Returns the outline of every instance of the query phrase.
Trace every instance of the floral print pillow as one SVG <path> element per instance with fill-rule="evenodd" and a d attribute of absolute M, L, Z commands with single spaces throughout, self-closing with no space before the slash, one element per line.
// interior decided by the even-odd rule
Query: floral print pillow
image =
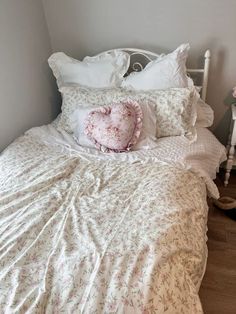
<path fill-rule="evenodd" d="M 137 91 L 130 91 L 120 88 L 106 89 L 100 90 L 102 89 L 83 88 L 75 84 L 70 84 L 59 89 L 63 96 L 62 113 L 60 123 L 58 123 L 58 127 L 63 129 L 70 133 L 73 132 L 70 122 L 70 116 L 78 107 L 87 105 L 88 103 L 95 107 L 102 106 L 106 106 L 112 103 L 117 103 L 131 101 L 135 101 L 147 105 L 153 105 L 156 117 L 156 137 L 159 138 L 167 136 L 184 136 L 192 142 L 196 139 L 196 126 L 195 126 L 197 115 L 196 107 L 199 96 L 194 87 L 184 88 L 173 88 L 165 90 Z"/>
<path fill-rule="evenodd" d="M 98 108 L 90 112 L 87 117 L 85 121 L 85 128 L 84 132 L 95 145 L 98 149 L 104 152 L 122 152 L 130 150 L 131 147 L 137 143 L 142 127 L 142 122 L 143 116 L 142 111 L 140 106 L 137 102 L 133 101 L 129 101 L 127 102 L 123 102 L 116 104 L 114 103 L 108 106 Z"/>

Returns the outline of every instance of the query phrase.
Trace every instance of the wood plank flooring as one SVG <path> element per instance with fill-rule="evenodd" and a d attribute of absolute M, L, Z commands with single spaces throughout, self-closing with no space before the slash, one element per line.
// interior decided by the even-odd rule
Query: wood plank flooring
<path fill-rule="evenodd" d="M 236 222 L 225 215 L 225 213 L 216 208 L 209 201 L 208 236 L 208 247 L 209 253 L 206 271 L 200 290 L 200 296 L 205 314 L 236 314 Z M 229 184 L 227 188 L 223 187 L 224 174 L 223 170 L 216 179 L 216 183 L 219 189 L 221 196 L 229 196 L 236 199 L 236 172 L 235 170 L 231 176 Z"/>

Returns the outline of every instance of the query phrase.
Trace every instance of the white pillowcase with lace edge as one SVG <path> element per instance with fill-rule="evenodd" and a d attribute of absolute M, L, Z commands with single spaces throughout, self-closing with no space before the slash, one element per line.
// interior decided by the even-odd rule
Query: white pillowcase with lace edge
<path fill-rule="evenodd" d="M 139 90 L 163 89 L 174 88 L 181 88 L 188 87 L 189 83 L 189 79 L 187 75 L 186 68 L 186 61 L 188 56 L 188 52 L 190 48 L 190 44 L 181 44 L 176 50 L 169 54 L 165 55 L 161 55 L 153 61 L 149 62 L 143 70 L 139 72 L 133 72 L 123 80 L 122 85 L 123 88 Z"/>
<path fill-rule="evenodd" d="M 130 62 L 130 58 L 128 53 L 121 51 L 115 50 L 109 53 L 105 52 L 98 56 L 92 57 L 85 57 L 83 61 L 79 61 L 68 56 L 65 53 L 61 52 L 54 53 L 48 60 L 49 65 L 51 68 L 55 77 L 56 77 L 58 86 L 59 88 L 67 83 L 76 83 L 82 86 L 97 88 L 106 88 L 119 87 L 121 84 L 124 75 L 127 71 L 129 67 Z"/>

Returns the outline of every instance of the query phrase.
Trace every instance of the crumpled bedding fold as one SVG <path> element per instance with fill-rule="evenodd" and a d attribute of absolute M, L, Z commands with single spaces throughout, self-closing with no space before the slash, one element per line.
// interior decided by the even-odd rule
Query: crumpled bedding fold
<path fill-rule="evenodd" d="M 161 161 L 137 162 L 127 163 L 126 161 L 101 158 L 74 149 L 68 140 L 67 145 L 49 145 L 50 140 L 37 131 L 29 132 L 9 146 L 0 157 L 0 313 L 181 313 L 203 313 L 198 295 L 198 291 L 205 269 L 207 255 L 206 236 L 207 205 L 206 200 L 207 192 L 204 180 L 191 171 Z"/>

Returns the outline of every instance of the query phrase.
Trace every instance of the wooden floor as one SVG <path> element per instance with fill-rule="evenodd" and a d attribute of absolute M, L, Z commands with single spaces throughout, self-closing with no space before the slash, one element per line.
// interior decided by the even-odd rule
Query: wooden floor
<path fill-rule="evenodd" d="M 210 211 L 209 209 L 208 230 L 208 247 L 209 253 L 207 267 L 200 291 L 200 296 L 205 314 L 236 314 L 236 222 L 225 215 L 225 213 L 216 208 L 209 201 Z M 223 185 L 223 176 L 221 173 L 217 178 L 216 183 L 219 189 L 221 196 L 228 196 L 236 198 L 236 173 L 235 170 L 230 179 L 230 183 L 226 189 Z"/>

